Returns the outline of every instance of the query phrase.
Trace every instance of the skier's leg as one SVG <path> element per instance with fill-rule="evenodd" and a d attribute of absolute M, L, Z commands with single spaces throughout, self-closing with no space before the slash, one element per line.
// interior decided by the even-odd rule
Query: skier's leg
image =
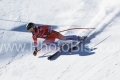
<path fill-rule="evenodd" d="M 58 46 L 58 43 L 56 42 L 54 42 L 57 37 L 59 40 L 73 40 L 80 41 L 81 39 L 82 38 L 75 35 L 64 36 L 58 32 L 54 31 L 52 32 L 56 34 L 51 34 L 44 42 L 44 43 L 49 44 L 56 44 L 54 45 Z"/>
<path fill-rule="evenodd" d="M 60 40 L 66 40 L 66 37 L 60 33 L 55 31 L 56 33 L 55 37 Z"/>
<path fill-rule="evenodd" d="M 70 36 L 65 36 L 66 38 L 66 40 L 77 40 L 78 42 L 78 36 L 74 35 L 68 35 Z"/>
<path fill-rule="evenodd" d="M 82 42 L 86 36 L 82 36 L 82 37 L 74 35 L 69 35 L 71 36 L 65 36 L 66 38 L 66 40 L 73 40 Z"/>
<path fill-rule="evenodd" d="M 81 41 L 82 37 L 77 36 L 75 35 L 63 36 L 62 34 L 58 33 L 57 34 L 57 38 L 61 40 L 70 40 Z"/>
<path fill-rule="evenodd" d="M 48 44 L 46 45 L 50 45 L 53 46 L 51 45 L 58 47 L 58 43 L 56 42 L 55 41 L 56 37 L 57 38 L 56 34 L 51 34 L 48 38 L 43 41 L 43 43 Z"/>

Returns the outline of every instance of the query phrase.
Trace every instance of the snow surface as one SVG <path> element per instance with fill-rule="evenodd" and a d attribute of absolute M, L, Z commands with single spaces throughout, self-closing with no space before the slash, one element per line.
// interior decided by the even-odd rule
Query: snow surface
<path fill-rule="evenodd" d="M 120 80 L 120 43 L 120 26 L 119 28 L 120 22 L 120 0 L 0 0 L 0 80 Z M 58 31 L 64 30 L 70 28 L 84 28 L 88 28 L 92 27 L 97 29 L 93 30 L 77 30 L 65 32 L 61 33 L 65 35 L 70 35 L 74 34 L 79 35 L 88 35 L 89 33 L 89 36 L 85 42 L 84 41 L 85 46 L 80 51 L 71 53 L 62 53 L 58 55 L 57 55 L 55 59 L 51 61 L 47 60 L 47 57 L 40 57 L 40 55 L 42 55 L 46 53 L 47 52 L 42 51 L 38 53 L 38 56 L 34 57 L 32 53 L 34 51 L 31 48 L 33 44 L 31 44 L 32 42 L 31 33 L 28 33 L 25 27 L 25 25 L 29 22 L 33 22 L 37 24 L 44 25 L 52 25 L 53 29 L 57 30 Z M 19 46 L 20 45 L 22 45 L 22 49 L 19 47 L 17 50 L 15 46 Z M 9 47 L 14 46 L 13 48 L 7 50 L 8 45 Z M 40 42 L 43 39 L 39 39 Z M 54 50 L 53 52 L 50 53 L 54 53 Z"/>

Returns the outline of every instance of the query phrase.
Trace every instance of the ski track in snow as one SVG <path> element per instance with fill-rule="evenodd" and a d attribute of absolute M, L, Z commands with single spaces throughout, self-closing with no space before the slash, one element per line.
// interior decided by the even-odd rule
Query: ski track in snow
<path fill-rule="evenodd" d="M 37 1 L 31 0 L 22 1 L 10 0 L 12 1 L 5 0 L 7 1 L 0 0 L 0 25 L 1 23 L 0 30 L 0 45 L 10 43 L 12 44 L 15 43 L 24 45 L 25 42 L 27 44 L 26 48 L 24 48 L 28 50 L 28 52 L 25 51 L 23 52 L 14 51 L 9 53 L 4 51 L 0 52 L 0 80 L 35 80 L 90 80 L 119 80 L 120 71 L 119 68 L 120 64 L 119 53 L 120 52 L 119 48 L 112 51 L 107 51 L 101 52 L 100 50 L 101 46 L 105 44 L 108 45 L 113 42 L 115 47 L 116 46 L 120 47 L 119 44 L 119 34 L 120 34 L 119 30 L 120 6 L 120 1 L 117 0 L 113 1 L 105 0 L 98 1 L 100 0 L 74 0 L 76 1 L 62 0 L 54 1 L 42 0 Z M 36 24 L 43 23 L 41 24 L 53 25 L 53 29 L 55 28 L 57 31 L 75 27 L 90 27 L 97 28 L 94 30 L 89 30 L 73 31 L 62 33 L 66 35 L 71 34 L 75 34 L 80 36 L 83 35 L 90 35 L 84 43 L 90 48 L 87 49 L 92 49 L 91 54 L 86 52 L 84 52 L 78 51 L 80 52 L 69 54 L 71 53 L 64 53 L 57 55 L 55 59 L 52 61 L 47 61 L 46 57 L 42 58 L 37 58 L 32 56 L 31 51 L 29 51 L 29 47 L 32 40 L 31 36 L 32 35 L 25 30 L 25 24 L 28 22 L 35 22 Z M 103 49 L 106 50 L 108 46 L 104 46 Z M 44 52 L 38 52 L 40 53 L 38 54 L 42 53 Z M 116 38 L 117 40 L 114 39 Z"/>

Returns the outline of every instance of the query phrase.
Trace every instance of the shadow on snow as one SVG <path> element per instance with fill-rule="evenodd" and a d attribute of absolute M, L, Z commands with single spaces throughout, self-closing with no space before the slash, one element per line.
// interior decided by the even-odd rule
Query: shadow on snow
<path fill-rule="evenodd" d="M 26 28 L 26 24 L 22 24 L 24 25 L 21 25 L 10 30 L 13 31 L 24 32 L 28 32 Z M 56 29 L 58 27 L 55 25 L 49 25 L 52 26 L 52 29 Z M 43 25 L 45 24 L 34 24 L 37 26 Z"/>
<path fill-rule="evenodd" d="M 110 21 L 109 23 L 102 26 L 98 31 L 94 31 L 94 33 L 88 37 L 87 38 L 84 42 L 85 43 L 83 43 L 78 47 L 80 48 L 79 51 L 74 52 L 76 51 L 70 52 L 60 52 L 50 60 L 56 60 L 59 56 L 64 55 L 74 55 L 85 56 L 89 56 L 95 54 L 94 50 L 98 49 L 94 47 L 96 46 L 93 47 L 93 48 L 86 47 L 88 46 L 85 45 L 91 43 L 92 38 L 93 39 L 98 35 L 105 29 L 106 29 L 107 26 L 108 28 L 108 24 L 112 22 Z M 111 36 L 107 37 L 108 38 Z M 41 58 L 43 57 L 38 57 Z M 46 57 L 48 57 L 47 55 Z M 44 57 L 45 57 L 45 56 L 44 55 Z"/>

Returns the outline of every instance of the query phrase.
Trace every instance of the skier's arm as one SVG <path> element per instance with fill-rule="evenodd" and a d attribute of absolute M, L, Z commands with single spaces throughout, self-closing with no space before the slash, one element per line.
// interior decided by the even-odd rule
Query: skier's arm
<path fill-rule="evenodd" d="M 36 56 L 37 54 L 37 38 L 33 36 L 34 45 L 35 51 L 34 49 L 33 55 Z"/>
<path fill-rule="evenodd" d="M 37 38 L 35 38 L 33 37 L 35 49 L 37 49 Z"/>

